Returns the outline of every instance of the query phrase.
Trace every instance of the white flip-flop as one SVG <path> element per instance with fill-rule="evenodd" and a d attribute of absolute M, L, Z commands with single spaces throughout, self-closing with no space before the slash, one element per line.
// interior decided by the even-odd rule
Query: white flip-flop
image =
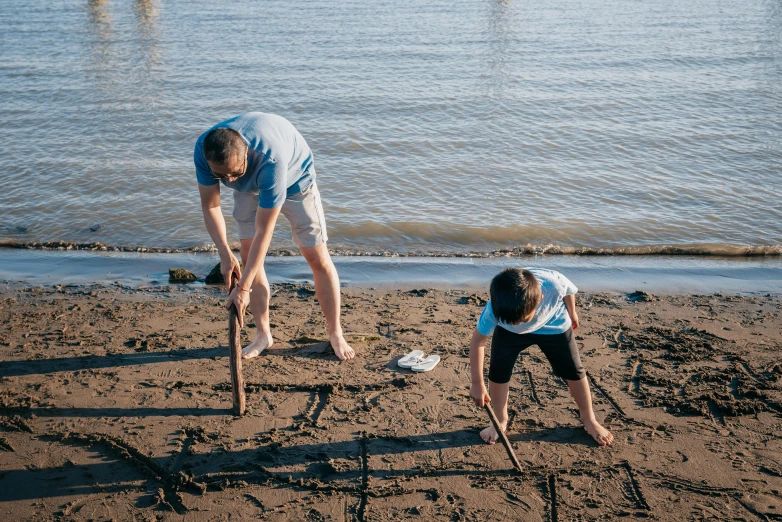
<path fill-rule="evenodd" d="M 417 364 L 411 367 L 410 369 L 416 372 L 427 372 L 432 370 L 440 361 L 440 355 L 430 355 L 422 360 Z"/>
<path fill-rule="evenodd" d="M 423 360 L 424 352 L 420 350 L 415 350 L 410 352 L 401 358 L 397 362 L 398 366 L 402 368 L 410 368 Z"/>

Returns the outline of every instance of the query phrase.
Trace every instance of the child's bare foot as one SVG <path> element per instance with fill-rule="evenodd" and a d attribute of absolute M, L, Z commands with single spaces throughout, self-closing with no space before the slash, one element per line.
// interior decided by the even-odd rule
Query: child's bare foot
<path fill-rule="evenodd" d="M 242 359 L 250 359 L 258 356 L 260 353 L 273 344 L 273 339 L 270 333 L 258 332 L 256 338 L 247 346 L 242 349 Z"/>
<path fill-rule="evenodd" d="M 480 436 L 486 443 L 491 444 L 495 444 L 498 439 L 499 439 L 499 435 L 493 425 L 491 425 L 480 432 Z M 505 425 L 501 425 L 504 432 L 506 428 Z"/>
<path fill-rule="evenodd" d="M 599 446 L 608 446 L 613 442 L 614 438 L 612 434 L 595 420 L 584 420 L 582 419 L 585 429 L 593 438 L 597 442 Z"/>
<path fill-rule="evenodd" d="M 342 334 L 335 334 L 330 337 L 330 343 L 337 357 L 341 360 L 349 360 L 354 358 L 355 354 L 354 350 L 347 342 Z"/>

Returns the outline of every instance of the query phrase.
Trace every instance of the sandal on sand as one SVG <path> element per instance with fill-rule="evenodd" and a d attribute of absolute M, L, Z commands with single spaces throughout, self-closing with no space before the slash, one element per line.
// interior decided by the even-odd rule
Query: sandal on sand
<path fill-rule="evenodd" d="M 399 367 L 406 368 L 410 368 L 415 365 L 422 361 L 423 355 L 424 357 L 424 352 L 420 350 L 414 350 L 399 359 L 397 363 Z"/>
<path fill-rule="evenodd" d="M 440 355 L 431 355 L 424 359 L 423 359 L 417 364 L 411 367 L 412 370 L 416 372 L 427 372 L 432 370 L 440 361 Z"/>

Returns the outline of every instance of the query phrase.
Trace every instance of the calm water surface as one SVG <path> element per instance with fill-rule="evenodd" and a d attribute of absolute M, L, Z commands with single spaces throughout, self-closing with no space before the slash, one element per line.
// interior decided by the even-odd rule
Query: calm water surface
<path fill-rule="evenodd" d="M 0 1 L 0 166 L 0 237 L 24 241 L 59 240 L 179 248 L 209 243 L 201 218 L 191 153 L 196 137 L 214 123 L 251 109 L 282 114 L 298 127 L 314 151 L 332 245 L 367 250 L 482 250 L 528 244 L 602 248 L 702 244 L 774 246 L 782 245 L 782 4 L 776 0 L 720 1 L 512 0 L 317 2 L 50 0 L 43 2 Z M 287 223 L 277 233 L 274 247 L 289 247 Z M 230 214 L 230 197 L 224 197 L 226 214 Z"/>

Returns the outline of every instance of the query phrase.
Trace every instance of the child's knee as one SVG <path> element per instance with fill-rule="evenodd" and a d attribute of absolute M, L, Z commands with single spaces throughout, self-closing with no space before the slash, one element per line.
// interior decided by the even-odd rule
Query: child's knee
<path fill-rule="evenodd" d="M 585 370 L 583 366 L 579 364 L 571 368 L 558 372 L 558 376 L 568 381 L 579 381 L 585 378 L 586 374 Z"/>
<path fill-rule="evenodd" d="M 492 383 L 501 385 L 508 384 L 512 376 L 513 367 L 508 367 L 493 365 L 491 365 L 489 369 L 488 379 Z"/>
<path fill-rule="evenodd" d="M 581 380 L 585 378 L 586 374 L 585 370 L 583 366 L 579 366 L 574 369 L 574 379 L 572 380 Z"/>

